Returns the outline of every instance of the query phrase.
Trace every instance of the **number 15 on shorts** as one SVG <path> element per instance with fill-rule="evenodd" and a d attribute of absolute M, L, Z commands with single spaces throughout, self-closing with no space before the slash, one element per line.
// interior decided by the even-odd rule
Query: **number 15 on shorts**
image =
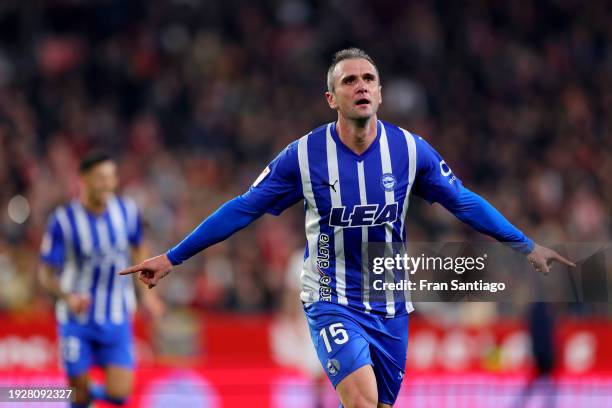
<path fill-rule="evenodd" d="M 319 334 L 323 339 L 327 352 L 329 353 L 333 350 L 330 341 L 330 337 L 336 344 L 341 345 L 347 342 L 349 338 L 347 331 L 344 328 L 342 323 L 334 323 L 329 326 L 321 329 Z M 327 335 L 329 331 L 329 336 Z"/>

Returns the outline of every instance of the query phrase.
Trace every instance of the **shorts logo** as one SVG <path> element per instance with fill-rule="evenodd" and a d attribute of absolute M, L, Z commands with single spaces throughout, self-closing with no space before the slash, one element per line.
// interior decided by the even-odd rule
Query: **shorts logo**
<path fill-rule="evenodd" d="M 391 173 L 386 173 L 381 176 L 380 182 L 381 188 L 386 191 L 393 191 L 395 187 L 396 183 L 396 179 L 394 175 Z"/>
<path fill-rule="evenodd" d="M 334 359 L 328 359 L 326 363 L 326 368 L 330 376 L 334 376 L 337 375 L 340 369 L 340 364 L 338 360 Z"/>

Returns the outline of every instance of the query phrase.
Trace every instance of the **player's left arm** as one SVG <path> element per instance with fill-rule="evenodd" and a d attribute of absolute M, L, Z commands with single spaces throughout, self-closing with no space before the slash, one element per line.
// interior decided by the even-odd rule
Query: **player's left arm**
<path fill-rule="evenodd" d="M 480 232 L 490 236 L 518 251 L 525 254 L 535 269 L 540 272 L 549 273 L 551 263 L 555 261 L 570 266 L 576 266 L 555 251 L 537 244 L 507 220 L 502 214 L 483 198 L 477 194 L 464 187 L 461 182 L 453 173 L 451 169 L 438 153 L 421 137 L 415 136 L 415 142 L 417 150 L 417 170 L 413 192 L 431 202 L 438 202 L 463 222 Z"/>
<path fill-rule="evenodd" d="M 568 266 L 576 266 L 553 250 L 537 244 L 512 224 L 496 209 L 482 197 L 462 186 L 457 194 L 450 196 L 446 199 L 441 201 L 442 205 L 459 219 L 478 231 L 492 237 L 518 251 L 525 254 L 537 272 L 549 273 L 551 263 L 555 261 Z"/>

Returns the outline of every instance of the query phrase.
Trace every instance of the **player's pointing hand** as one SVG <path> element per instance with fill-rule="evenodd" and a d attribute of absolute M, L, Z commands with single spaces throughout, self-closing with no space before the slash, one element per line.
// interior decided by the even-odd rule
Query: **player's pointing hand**
<path fill-rule="evenodd" d="M 541 272 L 546 274 L 550 271 L 550 267 L 553 262 L 558 262 L 561 264 L 572 267 L 575 267 L 576 265 L 559 254 L 555 251 L 537 244 L 536 243 L 533 251 L 527 256 L 528 260 L 537 272 Z"/>
<path fill-rule="evenodd" d="M 143 282 L 148 285 L 149 289 L 153 288 L 159 281 L 161 279 L 171 272 L 173 267 L 165 253 L 146 260 L 139 264 L 130 267 L 119 272 L 120 275 L 124 275 L 136 273 L 138 272 L 138 278 Z"/>

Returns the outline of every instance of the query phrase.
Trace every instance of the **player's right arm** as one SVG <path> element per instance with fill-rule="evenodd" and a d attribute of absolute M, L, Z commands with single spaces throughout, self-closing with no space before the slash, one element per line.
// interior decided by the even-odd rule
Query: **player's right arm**
<path fill-rule="evenodd" d="M 43 289 L 55 299 L 65 301 L 72 312 L 78 314 L 85 310 L 89 307 L 90 301 L 89 297 L 81 294 L 72 293 L 66 290 L 62 289 L 58 275 L 58 271 L 63 267 L 65 255 L 65 247 L 64 234 L 60 223 L 57 218 L 59 213 L 55 212 L 49 219 L 46 231 L 41 244 L 40 264 L 38 270 L 38 280 Z"/>
<path fill-rule="evenodd" d="M 56 270 L 52 267 L 46 264 L 41 262 L 39 266 L 38 273 L 38 280 L 40 284 L 46 292 L 56 299 L 66 300 L 69 294 L 61 290 Z"/>
<path fill-rule="evenodd" d="M 139 273 L 139 279 L 152 288 L 165 276 L 172 271 L 173 266 L 181 263 L 208 247 L 224 240 L 236 232 L 246 227 L 266 212 L 276 215 L 303 198 L 301 186 L 297 153 L 297 143 L 292 143 L 268 165 L 246 193 L 228 201 L 207 218 L 178 244 L 165 253 L 152 258 L 124 270 L 120 274 Z"/>
<path fill-rule="evenodd" d="M 56 299 L 65 301 L 72 313 L 78 314 L 86 310 L 90 304 L 90 297 L 81 294 L 66 292 L 61 289 L 56 270 L 48 265 L 41 263 L 38 272 L 38 281 L 45 290 L 48 293 Z"/>
<path fill-rule="evenodd" d="M 525 255 L 536 271 L 548 273 L 552 262 L 557 262 L 572 267 L 576 265 L 563 257 L 553 250 L 537 244 L 511 223 L 496 209 L 482 197 L 463 186 L 461 182 L 452 172 L 450 168 L 435 150 L 424 140 L 417 136 L 415 142 L 417 149 L 417 177 L 415 181 L 414 192 L 431 203 L 438 202 L 459 219 L 476 230 L 492 237 Z"/>

